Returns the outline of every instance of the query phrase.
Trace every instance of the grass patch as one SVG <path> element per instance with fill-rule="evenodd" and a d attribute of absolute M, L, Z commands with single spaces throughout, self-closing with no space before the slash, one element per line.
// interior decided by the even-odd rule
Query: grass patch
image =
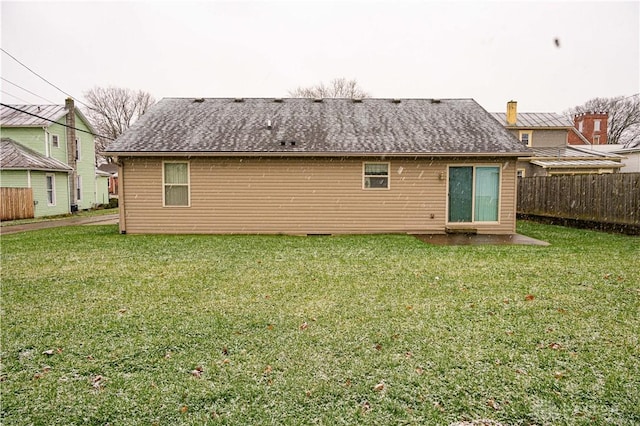
<path fill-rule="evenodd" d="M 116 226 L 57 228 L 2 237 L 2 274 L 1 423 L 10 424 L 449 424 L 456 421 L 488 418 L 508 424 L 640 424 L 640 270 L 640 238 L 520 222 L 518 232 L 552 243 L 550 247 L 516 246 L 432 246 L 403 235 L 323 237 L 251 236 L 158 236 L 118 235 Z"/>

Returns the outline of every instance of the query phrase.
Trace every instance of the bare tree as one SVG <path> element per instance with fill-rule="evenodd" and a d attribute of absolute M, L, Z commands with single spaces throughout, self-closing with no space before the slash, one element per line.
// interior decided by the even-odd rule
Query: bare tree
<path fill-rule="evenodd" d="M 317 85 L 309 87 L 299 87 L 289 92 L 289 96 L 296 98 L 347 98 L 352 99 L 367 98 L 371 96 L 359 86 L 355 79 L 349 80 L 342 78 L 335 78 L 327 85 L 321 82 Z"/>
<path fill-rule="evenodd" d="M 147 92 L 115 87 L 95 87 L 83 93 L 89 107 L 84 112 L 99 135 L 112 139 L 115 139 L 131 126 L 135 120 L 146 112 L 155 102 L 153 96 Z M 103 151 L 110 140 L 102 137 L 96 137 L 96 153 Z"/>
<path fill-rule="evenodd" d="M 608 121 L 607 138 L 609 144 L 623 144 L 627 147 L 640 146 L 640 94 L 636 94 L 628 97 L 600 98 L 592 98 L 582 105 L 570 109 L 565 113 L 573 120 L 574 115 L 586 112 L 608 112 Z"/>

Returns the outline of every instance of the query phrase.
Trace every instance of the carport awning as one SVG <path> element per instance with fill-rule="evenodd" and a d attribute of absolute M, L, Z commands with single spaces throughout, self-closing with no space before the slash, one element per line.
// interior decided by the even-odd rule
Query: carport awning
<path fill-rule="evenodd" d="M 573 168 L 571 169 L 580 168 L 620 168 L 624 165 L 619 162 L 610 160 L 581 160 L 569 159 L 565 160 L 557 159 L 551 160 L 534 160 L 530 163 L 545 168 Z"/>

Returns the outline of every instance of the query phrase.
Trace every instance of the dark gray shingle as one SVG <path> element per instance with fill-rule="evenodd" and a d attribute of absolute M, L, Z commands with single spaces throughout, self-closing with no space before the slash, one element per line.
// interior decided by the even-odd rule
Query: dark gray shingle
<path fill-rule="evenodd" d="M 147 153 L 152 152 L 175 153 L 278 153 L 282 152 L 356 154 L 400 154 L 405 153 L 428 154 L 514 154 L 528 152 L 525 147 L 485 110 L 472 99 L 444 99 L 434 103 L 429 99 L 403 99 L 398 102 L 387 99 L 365 99 L 358 103 L 348 99 L 325 99 L 320 102 L 309 99 L 245 99 L 239 102 L 233 99 L 208 98 L 200 101 L 192 98 L 165 98 L 156 104 L 127 131 L 107 148 L 107 153 Z"/>

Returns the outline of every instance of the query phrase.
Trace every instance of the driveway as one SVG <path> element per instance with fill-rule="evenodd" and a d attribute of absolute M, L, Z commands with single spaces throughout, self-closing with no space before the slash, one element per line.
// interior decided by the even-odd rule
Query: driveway
<path fill-rule="evenodd" d="M 108 215 L 80 217 L 73 217 L 61 219 L 46 220 L 44 221 L 18 225 L 4 226 L 0 227 L 0 235 L 6 235 L 21 232 L 65 226 L 90 225 L 97 225 L 118 224 L 119 214 L 106 214 Z"/>

